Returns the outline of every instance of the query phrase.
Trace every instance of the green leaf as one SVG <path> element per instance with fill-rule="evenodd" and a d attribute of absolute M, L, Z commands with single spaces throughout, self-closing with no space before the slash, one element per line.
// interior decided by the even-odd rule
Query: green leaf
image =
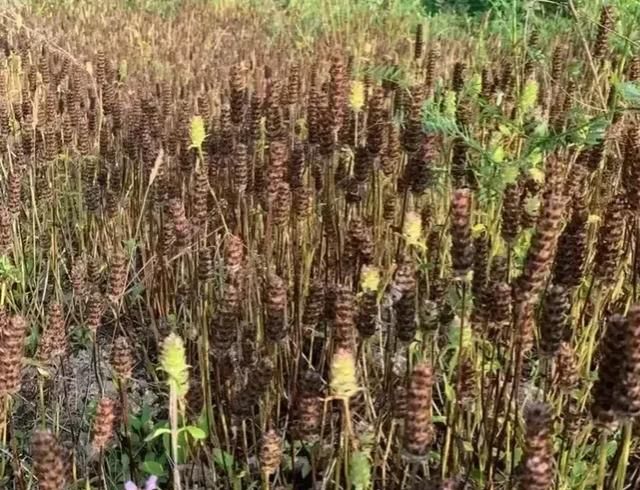
<path fill-rule="evenodd" d="M 202 149 L 202 145 L 205 139 L 206 135 L 204 125 L 204 119 L 200 116 L 196 116 L 191 120 L 190 131 L 190 135 L 192 146 L 192 148 Z"/>
<path fill-rule="evenodd" d="M 482 82 L 481 77 L 479 73 L 475 73 L 469 82 L 467 89 L 467 93 L 470 97 L 475 98 L 480 94 L 482 87 Z"/>
<path fill-rule="evenodd" d="M 365 489 L 369 487 L 371 482 L 371 467 L 369 457 L 363 451 L 357 451 L 352 456 L 349 470 L 352 484 L 357 489 Z"/>
<path fill-rule="evenodd" d="M 164 434 L 169 434 L 171 433 L 171 429 L 164 427 L 159 427 L 161 428 L 156 428 L 155 431 L 146 438 L 145 437 L 145 442 L 149 442 L 158 437 Z"/>
<path fill-rule="evenodd" d="M 518 166 L 514 165 L 509 165 L 504 168 L 503 175 L 503 182 L 506 184 L 511 184 L 516 182 L 519 176 L 520 172 Z"/>
<path fill-rule="evenodd" d="M 136 300 L 137 299 L 141 299 L 143 293 L 144 293 L 145 289 L 144 285 L 140 282 L 136 282 L 131 288 L 129 292 L 132 301 Z"/>
<path fill-rule="evenodd" d="M 222 468 L 226 470 L 234 468 L 234 459 L 232 455 L 224 451 L 219 448 L 214 448 L 212 452 L 213 456 L 214 463 Z"/>
<path fill-rule="evenodd" d="M 449 330 L 448 334 L 449 340 L 449 347 L 453 348 L 457 350 L 460 345 L 460 321 L 457 317 L 452 323 Z M 463 330 L 462 346 L 463 348 L 471 346 L 473 341 L 473 334 L 467 325 Z"/>
<path fill-rule="evenodd" d="M 183 428 L 180 430 L 187 431 L 194 439 L 198 440 L 201 440 L 206 438 L 206 434 L 204 430 L 198 427 L 194 426 L 187 426 Z"/>
<path fill-rule="evenodd" d="M 503 146 L 500 145 L 493 150 L 491 157 L 494 162 L 498 163 L 502 163 L 504 160 L 505 152 Z"/>
<path fill-rule="evenodd" d="M 545 121 L 541 121 L 535 128 L 532 134 L 538 137 L 543 137 L 547 136 L 549 132 L 548 123 Z"/>
<path fill-rule="evenodd" d="M 161 476 L 164 474 L 164 470 L 161 464 L 154 460 L 147 460 L 142 464 L 142 468 L 146 473 L 157 476 Z"/>
<path fill-rule="evenodd" d="M 132 238 L 133 239 L 128 239 L 123 242 L 128 255 L 131 256 L 134 252 L 138 245 L 136 240 Z"/>
<path fill-rule="evenodd" d="M 151 420 L 151 409 L 148 405 L 144 404 L 142 408 L 140 416 L 140 425 L 144 425 Z"/>
<path fill-rule="evenodd" d="M 606 446 L 606 450 L 607 458 L 611 458 L 614 454 L 616 451 L 618 444 L 615 440 L 612 440 L 608 442 Z"/>
<path fill-rule="evenodd" d="M 632 82 L 628 81 L 617 84 L 617 90 L 619 94 L 623 101 L 631 103 L 636 104 L 640 103 L 640 84 L 637 82 Z"/>
<path fill-rule="evenodd" d="M 521 96 L 519 103 L 519 107 L 520 113 L 525 114 L 532 110 L 535 106 L 537 101 L 538 95 L 538 82 L 534 79 L 529 79 L 526 83 Z"/>
<path fill-rule="evenodd" d="M 513 130 L 508 125 L 504 124 L 500 124 L 498 127 L 498 131 L 502 134 L 507 137 L 509 137 L 513 134 Z"/>
<path fill-rule="evenodd" d="M 310 473 L 312 469 L 312 467 L 308 459 L 304 457 L 298 457 L 296 461 L 297 465 L 299 465 L 299 468 L 300 474 L 303 479 L 307 477 Z"/>
<path fill-rule="evenodd" d="M 539 165 L 542 161 L 542 152 L 540 148 L 534 148 L 527 157 L 526 159 L 528 164 L 534 166 L 535 166 Z M 538 169 L 531 169 L 530 172 L 532 172 Z"/>

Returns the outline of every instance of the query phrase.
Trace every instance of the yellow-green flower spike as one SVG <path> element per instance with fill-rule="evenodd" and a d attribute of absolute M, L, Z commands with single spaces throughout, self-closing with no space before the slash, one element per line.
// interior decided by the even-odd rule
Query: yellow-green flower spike
<path fill-rule="evenodd" d="M 353 353 L 349 350 L 341 349 L 334 353 L 331 366 L 331 379 L 330 386 L 332 395 L 337 398 L 348 399 L 359 391 L 358 381 L 357 383 L 356 364 Z"/>
<path fill-rule="evenodd" d="M 366 265 L 362 267 L 361 274 L 360 284 L 363 291 L 368 292 L 374 292 L 379 289 L 380 279 L 380 270 L 376 267 Z"/>
<path fill-rule="evenodd" d="M 358 112 L 361 110 L 364 105 L 365 97 L 364 88 L 364 84 L 360 81 L 353 81 L 351 85 L 351 89 L 349 99 L 350 106 L 353 111 Z"/>
<path fill-rule="evenodd" d="M 170 389 L 175 390 L 176 394 L 181 398 L 185 396 L 188 390 L 188 366 L 186 360 L 186 353 L 183 341 L 178 335 L 171 333 L 163 342 L 161 352 L 160 361 L 161 369 L 167 374 L 168 382 Z"/>

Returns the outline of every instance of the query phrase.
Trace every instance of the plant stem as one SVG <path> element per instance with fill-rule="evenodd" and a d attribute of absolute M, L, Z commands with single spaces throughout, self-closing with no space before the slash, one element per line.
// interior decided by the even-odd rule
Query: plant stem
<path fill-rule="evenodd" d="M 172 386 L 170 390 L 169 410 L 171 429 L 171 440 L 173 463 L 173 484 L 175 490 L 182 490 L 178 460 L 178 403 L 177 394 Z"/>
<path fill-rule="evenodd" d="M 622 450 L 619 457 L 615 477 L 615 490 L 622 490 L 624 487 L 629 459 L 631 444 L 631 440 L 633 428 L 633 420 L 626 420 L 623 427 L 623 434 L 621 443 Z"/>
<path fill-rule="evenodd" d="M 607 456 L 607 432 L 603 430 L 602 434 L 600 435 L 599 442 L 599 455 L 598 462 L 597 485 L 597 490 L 603 490 L 606 476 Z"/>

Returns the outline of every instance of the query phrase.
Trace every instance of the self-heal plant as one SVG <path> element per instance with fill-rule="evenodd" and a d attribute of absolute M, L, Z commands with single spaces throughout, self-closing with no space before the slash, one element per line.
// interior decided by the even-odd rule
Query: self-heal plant
<path fill-rule="evenodd" d="M 161 368 L 166 374 L 170 392 L 170 404 L 169 409 L 171 429 L 171 443 L 174 462 L 173 473 L 174 487 L 179 490 L 181 489 L 178 465 L 178 428 L 179 410 L 183 407 L 184 397 L 188 390 L 188 366 L 186 360 L 186 354 L 183 340 L 177 335 L 173 333 L 164 339 L 161 353 L 160 362 Z"/>

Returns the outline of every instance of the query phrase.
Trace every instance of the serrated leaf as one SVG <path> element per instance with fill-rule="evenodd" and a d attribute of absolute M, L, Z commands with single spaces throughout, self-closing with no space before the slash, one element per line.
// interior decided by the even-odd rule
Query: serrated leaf
<path fill-rule="evenodd" d="M 482 81 L 480 73 L 475 73 L 469 82 L 467 92 L 470 97 L 476 97 L 480 94 L 482 87 Z"/>
<path fill-rule="evenodd" d="M 206 136 L 203 117 L 199 116 L 195 116 L 191 121 L 190 130 L 190 136 L 191 140 L 192 148 L 202 149 L 202 145 L 204 141 Z"/>
<path fill-rule="evenodd" d="M 618 84 L 616 88 L 618 93 L 623 101 L 631 103 L 636 104 L 640 103 L 640 84 L 637 82 L 626 81 Z"/>

